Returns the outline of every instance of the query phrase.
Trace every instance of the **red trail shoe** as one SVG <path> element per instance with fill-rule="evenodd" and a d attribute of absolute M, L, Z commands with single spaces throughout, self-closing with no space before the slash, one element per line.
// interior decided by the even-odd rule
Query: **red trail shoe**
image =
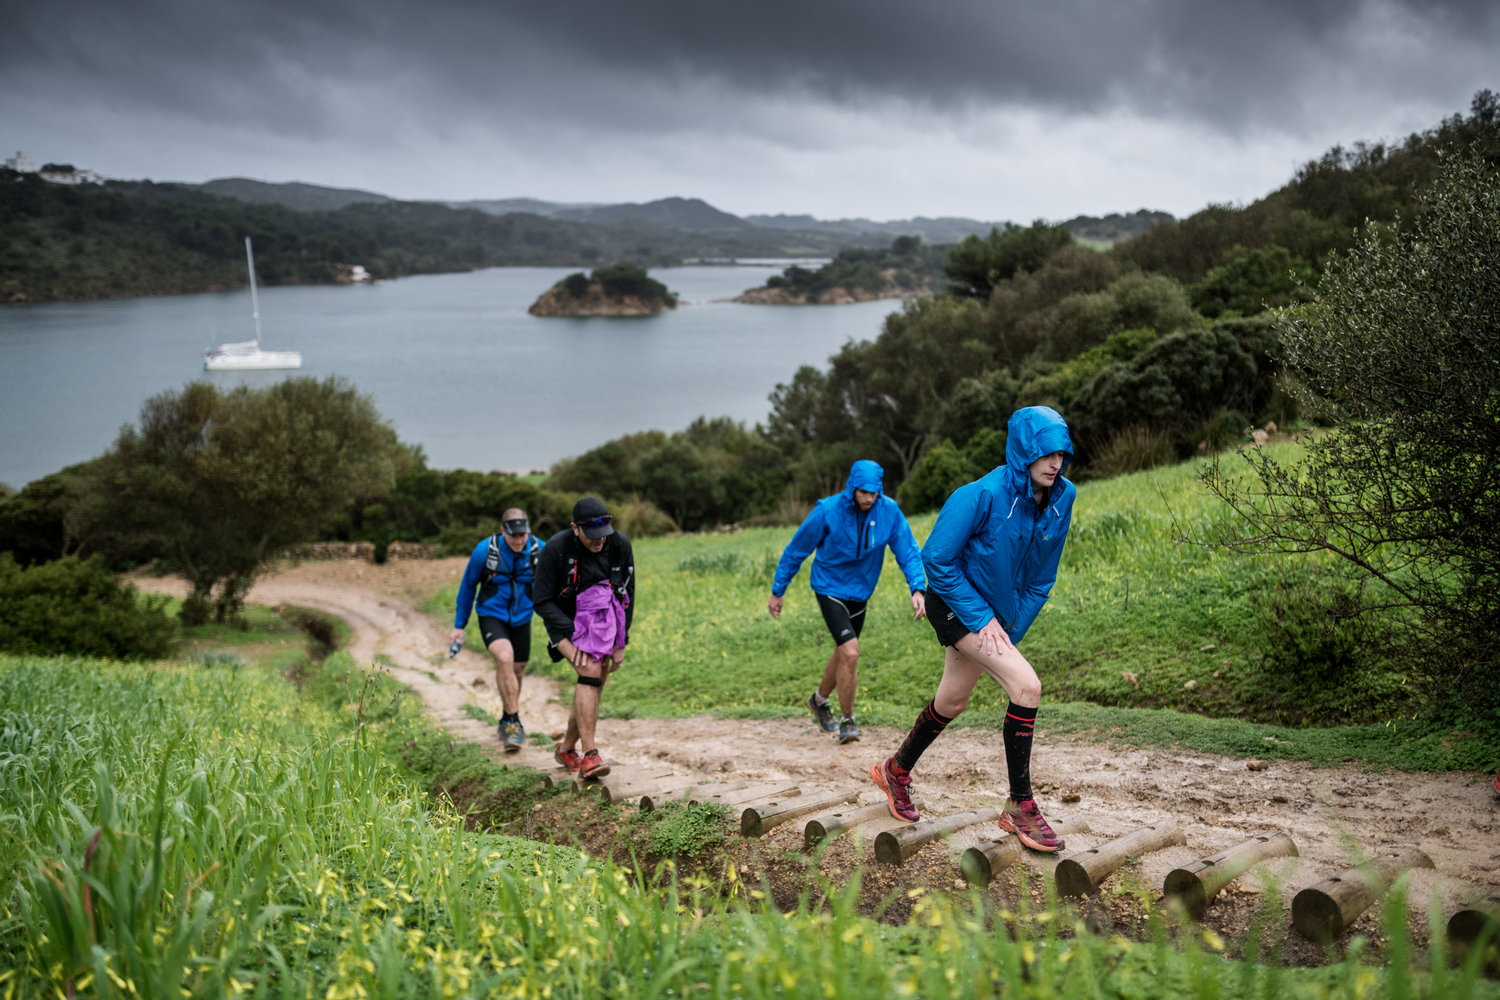
<path fill-rule="evenodd" d="M 579 771 L 580 776 L 586 779 L 603 777 L 608 775 L 612 769 L 602 758 L 596 748 L 586 752 L 582 760 L 582 765 Z"/>
<path fill-rule="evenodd" d="M 1055 833 L 1042 815 L 1035 799 L 1028 799 L 1020 803 L 1007 799 L 998 822 L 1001 829 L 1016 835 L 1025 846 L 1041 852 L 1057 852 L 1065 846 L 1065 841 Z"/>
<path fill-rule="evenodd" d="M 559 743 L 554 752 L 554 759 L 562 766 L 575 773 L 579 771 L 583 764 L 583 757 L 573 749 L 563 750 Z"/>
<path fill-rule="evenodd" d="M 910 795 L 911 778 L 909 773 L 897 774 L 891 770 L 892 759 L 872 765 L 870 773 L 871 779 L 887 795 L 889 812 L 896 818 L 908 822 L 915 822 L 920 819 L 920 813 L 912 801 Z"/>

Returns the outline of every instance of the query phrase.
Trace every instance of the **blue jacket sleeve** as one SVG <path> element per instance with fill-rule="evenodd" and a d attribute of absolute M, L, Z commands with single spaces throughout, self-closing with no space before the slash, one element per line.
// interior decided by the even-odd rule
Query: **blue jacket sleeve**
<path fill-rule="evenodd" d="M 1036 577 L 1018 597 L 1017 620 L 1012 637 L 1013 641 L 1027 631 L 1046 602 L 1055 583 L 1062 553 L 1071 524 L 1071 507 L 1064 521 L 1061 534 L 1052 550 L 1040 568 Z"/>
<path fill-rule="evenodd" d="M 465 628 L 473 611 L 480 574 L 483 570 L 487 553 L 487 543 L 481 542 L 472 554 L 461 581 L 457 597 L 454 628 Z"/>
<path fill-rule="evenodd" d="M 908 583 L 910 591 L 925 590 L 926 581 L 921 552 L 915 541 L 909 522 L 898 508 L 896 512 L 897 520 L 889 545 Z"/>
<path fill-rule="evenodd" d="M 801 524 L 784 550 L 777 567 L 771 593 L 778 597 L 783 595 L 807 557 L 812 554 L 822 539 L 824 532 L 824 512 L 822 504 L 818 504 Z"/>
<path fill-rule="evenodd" d="M 930 589 L 939 595 L 971 632 L 977 632 L 996 616 L 989 604 L 957 566 L 957 561 L 970 539 L 988 516 L 988 495 L 975 483 L 957 490 L 944 505 L 922 551 L 922 559 Z"/>

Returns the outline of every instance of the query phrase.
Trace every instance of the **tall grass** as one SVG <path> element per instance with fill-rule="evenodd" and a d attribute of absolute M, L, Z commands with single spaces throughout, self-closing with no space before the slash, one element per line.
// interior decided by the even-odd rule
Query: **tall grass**
<path fill-rule="evenodd" d="M 0 984 L 6 998 L 79 995 L 154 998 L 257 996 L 341 998 L 452 997 L 1225 997 L 1494 997 L 1472 968 L 1451 974 L 1365 968 L 1353 960 L 1321 970 L 1281 971 L 1176 946 L 1164 929 L 1148 944 L 1090 936 L 1052 904 L 1037 916 L 992 910 L 980 897 L 922 899 L 909 926 L 889 927 L 857 915 L 857 885 L 819 906 L 813 885 L 790 914 L 756 903 L 766 893 L 727 870 L 722 881 L 683 885 L 599 863 L 570 850 L 466 830 L 451 810 L 427 801 L 381 750 L 380 720 L 357 714 L 363 683 L 350 683 L 344 702 L 328 709 L 298 698 L 281 678 L 262 669 L 132 668 L 92 661 L 0 659 L 0 851 L 7 876 L 0 916 Z M 1388 929 L 1394 940 L 1405 933 L 1399 906 Z M 323 670 L 331 677 L 349 666 L 336 655 Z"/>

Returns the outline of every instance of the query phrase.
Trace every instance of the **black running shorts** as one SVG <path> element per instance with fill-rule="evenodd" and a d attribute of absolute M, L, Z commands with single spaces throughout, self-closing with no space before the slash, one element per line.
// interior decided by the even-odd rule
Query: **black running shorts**
<path fill-rule="evenodd" d="M 952 647 L 970 631 L 942 599 L 939 595 L 929 589 L 926 593 L 925 603 L 927 619 L 935 630 L 940 646 Z"/>
<path fill-rule="evenodd" d="M 500 619 L 487 616 L 478 616 L 478 624 L 484 643 L 487 648 L 497 640 L 506 639 L 511 641 L 515 663 L 529 662 L 531 647 L 531 623 L 529 619 L 524 625 L 515 625 L 509 624 Z"/>
<path fill-rule="evenodd" d="M 860 636 L 865 620 L 867 601 L 857 601 L 837 598 L 822 594 L 815 595 L 826 624 L 837 646 L 856 639 Z"/>

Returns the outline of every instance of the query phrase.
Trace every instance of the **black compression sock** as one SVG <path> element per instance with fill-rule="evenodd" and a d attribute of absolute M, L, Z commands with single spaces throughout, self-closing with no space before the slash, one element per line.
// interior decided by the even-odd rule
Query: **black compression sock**
<path fill-rule="evenodd" d="M 1030 764 L 1035 720 L 1038 709 L 1034 707 L 1024 707 L 1009 703 L 1003 728 L 1003 737 L 1010 783 L 1010 798 L 1016 802 L 1022 802 L 1033 797 L 1030 778 Z"/>
<path fill-rule="evenodd" d="M 519 712 L 513 713 L 502 713 L 501 721 L 506 721 L 519 722 Z"/>
<path fill-rule="evenodd" d="M 936 712 L 933 700 L 923 709 L 906 738 L 894 756 L 895 764 L 905 771 L 910 771 L 928 747 L 944 730 L 952 720 Z"/>

